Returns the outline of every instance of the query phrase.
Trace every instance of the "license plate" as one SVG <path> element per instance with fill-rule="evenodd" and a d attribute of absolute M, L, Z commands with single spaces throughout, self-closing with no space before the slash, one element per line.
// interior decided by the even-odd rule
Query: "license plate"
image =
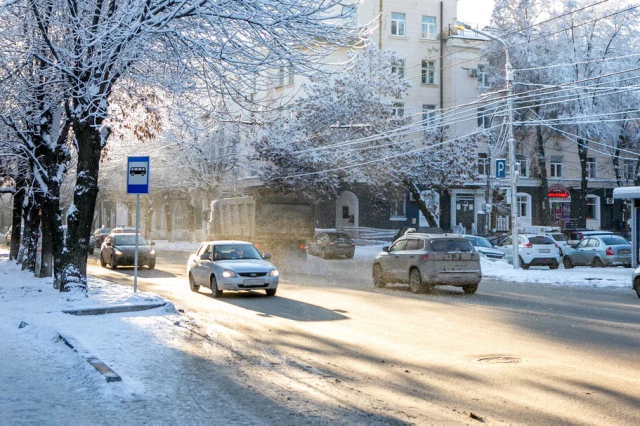
<path fill-rule="evenodd" d="M 246 285 L 260 285 L 264 284 L 264 280 L 260 279 L 246 279 L 242 282 Z"/>
<path fill-rule="evenodd" d="M 540 248 L 539 253 L 550 253 L 550 249 L 541 249 Z"/>
<path fill-rule="evenodd" d="M 620 250 L 618 253 L 621 255 L 625 255 L 630 254 L 630 250 Z"/>

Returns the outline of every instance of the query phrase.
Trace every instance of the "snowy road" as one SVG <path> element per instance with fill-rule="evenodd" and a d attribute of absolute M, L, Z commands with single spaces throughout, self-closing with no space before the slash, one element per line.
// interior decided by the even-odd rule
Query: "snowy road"
<path fill-rule="evenodd" d="M 205 288 L 198 294 L 190 293 L 184 274 L 187 253 L 164 253 L 159 256 L 157 271 L 141 270 L 140 287 L 171 299 L 177 307 L 185 309 L 199 328 L 220 338 L 224 345 L 242 356 L 272 366 L 261 370 L 246 370 L 246 380 L 238 382 L 240 386 L 278 378 L 281 393 L 308 403 L 310 412 L 317 409 L 319 418 L 331 423 L 351 412 L 347 423 L 463 424 L 470 422 L 468 412 L 483 417 L 486 424 L 640 424 L 640 377 L 637 360 L 640 349 L 640 301 L 630 289 L 563 287 L 483 281 L 476 296 L 464 297 L 458 289 L 443 288 L 430 295 L 413 295 L 404 285 L 375 290 L 371 285 L 368 262 L 310 259 L 317 276 L 285 276 L 276 298 L 266 298 L 262 293 L 242 294 L 231 293 L 216 301 Z M 89 273 L 131 285 L 131 269 L 111 271 L 90 263 Z"/>

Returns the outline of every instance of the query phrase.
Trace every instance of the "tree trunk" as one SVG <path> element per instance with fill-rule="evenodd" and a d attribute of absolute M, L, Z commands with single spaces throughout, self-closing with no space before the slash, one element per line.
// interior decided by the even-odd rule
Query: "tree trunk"
<path fill-rule="evenodd" d="M 32 193 L 29 197 L 28 203 L 24 210 L 25 214 L 24 216 L 25 226 L 21 250 L 23 251 L 22 266 L 22 270 L 27 270 L 31 272 L 35 272 L 35 267 L 37 251 L 38 238 L 40 223 L 40 218 L 39 213 L 40 207 L 39 202 L 35 196 Z"/>
<path fill-rule="evenodd" d="M 405 179 L 403 182 L 404 186 L 408 189 L 413 196 L 417 202 L 420 210 L 425 217 L 430 227 L 438 227 L 438 223 L 432 213 L 427 206 L 425 202 L 422 198 L 420 192 L 414 183 Z"/>
<path fill-rule="evenodd" d="M 578 152 L 581 169 L 581 181 L 579 199 L 579 218 L 578 228 L 586 228 L 586 214 L 587 206 L 588 184 L 588 177 L 587 162 L 588 148 L 587 143 L 583 138 L 578 138 Z"/>
<path fill-rule="evenodd" d="M 16 178 L 16 191 L 13 197 L 12 225 L 11 230 L 11 238 L 9 258 L 11 260 L 17 260 L 21 244 L 22 220 L 23 205 L 26 188 L 26 182 L 21 178 Z"/>
<path fill-rule="evenodd" d="M 51 256 L 53 260 L 52 268 L 54 279 L 54 288 L 59 289 L 60 287 L 62 265 L 62 261 L 64 245 L 64 234 L 61 214 L 59 201 L 60 185 L 53 182 L 50 188 L 50 194 L 43 200 L 43 213 L 42 217 L 43 227 L 43 233 L 50 235 L 51 245 Z M 52 276 L 50 272 L 45 276 Z M 43 257 L 45 252 L 43 245 Z"/>
<path fill-rule="evenodd" d="M 540 225 L 548 226 L 553 225 L 553 221 L 548 194 L 548 182 L 546 164 L 546 156 L 544 140 L 542 130 L 542 126 L 536 126 L 537 156 L 541 182 L 541 208 L 540 217 L 541 221 Z"/>
<path fill-rule="evenodd" d="M 76 185 L 74 191 L 74 200 L 67 217 L 68 229 L 65 245 L 66 249 L 63 256 L 63 263 L 64 267 L 61 277 L 60 291 L 70 291 L 75 288 L 87 292 L 87 282 L 86 269 L 89 241 L 98 191 L 98 183 L 99 163 L 101 154 L 102 142 L 99 128 L 99 124 L 91 124 L 85 121 L 74 120 L 73 128 L 78 147 L 77 162 L 77 172 Z"/>

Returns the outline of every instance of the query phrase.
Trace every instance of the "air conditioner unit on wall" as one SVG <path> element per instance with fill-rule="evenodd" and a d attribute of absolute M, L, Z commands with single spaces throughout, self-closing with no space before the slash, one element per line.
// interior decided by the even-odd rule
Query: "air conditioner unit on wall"
<path fill-rule="evenodd" d="M 478 77 L 478 69 L 476 68 L 471 68 L 467 71 L 469 71 L 469 76 L 472 77 Z"/>
<path fill-rule="evenodd" d="M 613 205 L 614 203 L 614 199 L 612 198 L 606 198 L 606 204 L 609 205 Z"/>

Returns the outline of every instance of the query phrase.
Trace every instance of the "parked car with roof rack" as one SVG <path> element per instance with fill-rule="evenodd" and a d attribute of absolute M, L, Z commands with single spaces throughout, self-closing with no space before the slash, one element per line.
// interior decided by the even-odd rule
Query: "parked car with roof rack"
<path fill-rule="evenodd" d="M 631 251 L 632 247 L 627 240 L 619 236 L 613 235 L 592 235 L 585 238 L 576 245 L 568 249 L 563 259 L 564 268 L 570 269 L 576 266 L 588 266 L 597 267 L 618 266 L 631 267 Z"/>
<path fill-rule="evenodd" d="M 543 235 L 518 235 L 518 245 L 519 261 L 521 269 L 528 269 L 532 266 L 547 266 L 551 269 L 558 269 L 561 260 L 559 254 L 559 249 L 557 244 L 550 237 Z M 511 264 L 513 261 L 513 250 L 512 237 L 508 236 L 498 247 L 505 253 L 507 259 Z"/>

